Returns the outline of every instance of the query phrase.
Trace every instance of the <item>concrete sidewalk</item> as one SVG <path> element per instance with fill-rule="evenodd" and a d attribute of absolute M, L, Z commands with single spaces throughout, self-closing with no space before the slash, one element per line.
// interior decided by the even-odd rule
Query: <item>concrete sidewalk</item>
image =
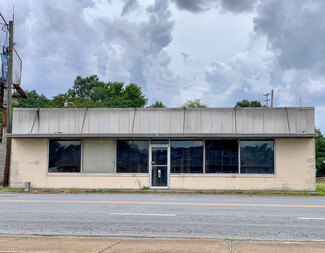
<path fill-rule="evenodd" d="M 236 253 L 259 252 L 263 253 L 267 252 L 288 253 L 286 252 L 305 253 L 309 252 L 318 253 L 325 252 L 325 242 L 305 242 L 265 241 L 243 240 L 223 240 L 211 239 L 207 240 L 199 239 L 193 239 L 189 240 L 183 239 L 152 239 L 112 238 L 78 237 L 71 238 L 49 237 L 4 236 L 0 236 L 0 252 L 90 252 L 102 253 L 107 252 L 124 252 L 128 253 L 151 252 L 195 252 Z"/>

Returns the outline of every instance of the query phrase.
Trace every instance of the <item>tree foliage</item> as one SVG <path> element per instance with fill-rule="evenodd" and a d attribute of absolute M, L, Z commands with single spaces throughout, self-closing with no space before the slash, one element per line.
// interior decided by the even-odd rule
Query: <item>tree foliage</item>
<path fill-rule="evenodd" d="M 77 76 L 74 82 L 74 84 L 71 90 L 68 91 L 68 94 L 69 92 L 71 96 L 76 97 L 82 97 L 86 99 L 91 99 L 91 96 L 94 91 L 95 88 L 98 87 L 102 86 L 105 84 L 102 82 L 98 80 L 100 79 L 96 76 L 98 75 L 91 75 L 91 76 L 83 78 L 81 76 Z"/>
<path fill-rule="evenodd" d="M 65 101 L 70 102 L 67 107 L 74 107 L 72 103 L 76 105 L 77 108 L 92 108 L 105 107 L 112 108 L 125 107 L 134 108 L 145 107 L 147 100 L 142 92 L 140 87 L 133 83 L 131 83 L 124 87 L 124 83 L 118 82 L 111 82 L 105 83 L 99 80 L 99 78 L 95 75 L 83 78 L 80 76 L 76 77 L 73 87 L 65 93 L 54 96 L 53 99 L 47 99 L 44 95 L 40 95 L 34 90 L 27 92 L 29 99 L 21 99 L 21 98 L 14 100 L 14 107 L 39 108 L 49 107 L 54 108 L 63 108 Z"/>
<path fill-rule="evenodd" d="M 39 108 L 37 107 L 44 108 L 49 107 L 49 104 L 50 100 L 46 98 L 43 94 L 39 95 L 36 91 L 37 90 L 34 90 L 30 91 L 26 91 L 27 96 L 28 94 L 29 99 L 18 98 L 13 100 L 13 107 L 33 108 Z"/>
<path fill-rule="evenodd" d="M 124 83 L 116 82 L 110 82 L 106 84 L 104 83 L 95 87 L 91 95 L 91 100 L 100 104 L 104 107 L 117 108 L 123 108 L 144 107 L 146 104 L 148 99 L 142 94 L 141 87 L 137 86 L 136 84 L 132 83 L 128 85 L 124 88 Z"/>
<path fill-rule="evenodd" d="M 155 101 L 155 103 L 154 103 L 147 107 L 150 108 L 166 108 L 166 107 L 163 103 L 162 101 L 157 101 L 159 100 Z"/>
<path fill-rule="evenodd" d="M 201 103 L 200 99 L 196 99 L 192 100 L 187 100 L 185 104 L 184 103 L 183 108 L 205 108 L 208 106 L 206 105 Z"/>
<path fill-rule="evenodd" d="M 320 130 L 321 129 L 316 129 L 317 136 L 315 140 L 316 156 L 316 161 L 317 177 L 325 177 L 325 139 Z"/>
<path fill-rule="evenodd" d="M 261 102 L 256 100 L 254 100 L 250 101 L 245 99 L 241 101 L 238 101 L 235 106 L 238 107 L 262 107 Z"/>

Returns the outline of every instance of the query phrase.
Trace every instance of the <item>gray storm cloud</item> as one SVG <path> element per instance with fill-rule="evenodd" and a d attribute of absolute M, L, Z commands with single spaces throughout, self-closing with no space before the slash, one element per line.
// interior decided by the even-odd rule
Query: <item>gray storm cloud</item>
<path fill-rule="evenodd" d="M 52 0 L 15 0 L 11 1 L 0 1 L 0 11 L 9 19 L 12 14 L 12 5 L 15 4 L 15 39 L 17 49 L 23 59 L 23 89 L 35 89 L 49 97 L 66 91 L 73 83 L 74 78 L 78 75 L 98 74 L 103 81 L 115 81 L 134 82 L 142 86 L 145 93 L 152 102 L 166 98 L 167 106 L 178 106 L 183 102 L 180 95 L 186 92 L 189 81 L 185 74 L 177 75 L 176 70 L 170 67 L 178 54 L 185 70 L 186 66 L 195 78 L 200 75 L 195 82 L 209 89 L 201 100 L 211 106 L 232 106 L 237 101 L 245 98 L 263 100 L 263 94 L 272 88 L 276 89 L 276 106 L 297 106 L 301 97 L 304 105 L 316 105 L 325 109 L 323 95 L 325 91 L 325 1 L 321 0 L 197 0 L 157 0 L 148 5 L 136 0 L 103 1 L 95 0 L 70 0 L 65 2 Z M 231 58 L 222 60 L 213 59 L 201 66 L 202 72 L 196 75 L 196 64 L 202 64 L 201 58 L 194 58 L 192 50 L 182 49 L 173 55 L 169 49 L 173 42 L 173 34 L 176 40 L 177 15 L 173 16 L 175 8 L 188 11 L 190 15 L 199 15 L 204 16 L 206 11 L 214 9 L 209 15 L 234 15 L 238 14 L 252 19 L 254 30 L 251 31 L 249 44 L 260 44 L 256 46 L 247 45 L 247 51 L 236 52 Z M 222 46 L 217 45 L 210 50 L 223 50 Z M 195 31 L 185 31 L 184 36 L 188 33 L 195 33 Z M 103 10 L 102 3 L 110 10 Z M 232 35 L 229 30 L 230 40 Z"/>
<path fill-rule="evenodd" d="M 139 4 L 137 0 L 124 0 L 124 4 L 121 14 L 121 16 L 127 15 L 130 12 L 138 8 L 139 6 Z"/>
<path fill-rule="evenodd" d="M 286 1 L 273 0 L 262 2 L 257 10 L 257 15 L 254 19 L 254 29 L 256 33 L 264 35 L 267 37 L 269 47 L 276 55 L 280 64 L 283 69 L 307 69 L 317 71 L 324 72 L 325 68 L 325 6 L 325 1 L 320 0 L 308 1 L 304 0 Z"/>
<path fill-rule="evenodd" d="M 178 8 L 181 10 L 186 10 L 194 13 L 203 12 L 208 10 L 211 8 L 220 8 L 220 6 L 222 11 L 228 11 L 236 13 L 252 11 L 257 1 L 258 0 L 173 0 Z"/>
<path fill-rule="evenodd" d="M 158 98 L 160 94 L 167 93 L 168 89 L 160 83 L 172 82 L 172 79 L 160 78 L 167 76 L 174 78 L 172 72 L 168 67 L 169 61 L 161 61 L 162 57 L 167 52 L 160 53 L 172 40 L 172 33 L 174 26 L 168 1 L 155 1 L 152 5 L 142 6 L 137 0 L 120 0 L 122 7 L 119 14 L 113 17 L 107 16 L 103 17 L 94 16 L 92 21 L 86 18 L 88 12 L 95 9 L 99 2 L 95 0 L 81 1 L 83 0 L 67 1 L 59 5 L 54 0 L 42 1 L 24 1 L 15 0 L 11 3 L 0 1 L 0 11 L 6 10 L 5 16 L 10 17 L 13 3 L 16 9 L 16 17 L 15 24 L 17 48 L 24 60 L 23 81 L 26 89 L 34 89 L 49 96 L 55 95 L 59 92 L 65 92 L 73 83 L 74 78 L 78 75 L 98 74 L 104 81 L 115 81 L 134 82 L 141 86 L 147 94 L 149 89 L 154 90 L 159 82 L 160 93 L 150 92 L 153 98 Z M 141 22 L 133 22 L 129 20 L 129 15 L 136 11 L 136 13 L 148 17 Z M 151 79 L 146 80 L 144 75 L 148 76 L 148 68 L 145 64 L 150 64 L 157 67 L 157 70 L 150 68 L 152 72 Z M 176 86 L 173 95 L 179 94 Z"/>

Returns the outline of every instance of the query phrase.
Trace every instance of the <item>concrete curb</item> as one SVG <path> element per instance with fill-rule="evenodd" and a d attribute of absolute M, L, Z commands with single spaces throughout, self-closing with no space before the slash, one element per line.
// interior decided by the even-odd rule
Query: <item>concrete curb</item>
<path fill-rule="evenodd" d="M 58 238 L 56 239 L 65 238 L 71 238 L 69 239 L 78 238 L 101 239 L 112 239 L 135 240 L 147 240 L 145 239 L 152 240 L 196 240 L 200 241 L 201 240 L 205 241 L 209 240 L 232 241 L 255 242 L 264 242 L 287 243 L 325 243 L 325 239 L 323 240 L 309 240 L 287 239 L 283 239 L 261 238 L 230 238 L 208 237 L 193 237 L 186 236 L 188 237 L 176 236 L 141 236 L 133 235 L 135 236 L 129 235 L 87 235 L 65 234 L 12 234 L 0 233 L 0 237 L 15 237 L 20 238 L 18 237 L 27 238 Z"/>
<path fill-rule="evenodd" d="M 40 236 L 30 235 L 8 235 L 2 234 L 0 237 L 0 252 L 94 252 L 98 253 L 111 252 L 132 252 L 136 253 L 143 252 L 216 252 L 224 253 L 259 252 L 263 253 L 268 252 L 286 253 L 289 252 L 308 252 L 319 253 L 324 252 L 325 241 L 320 242 L 310 241 L 282 241 L 250 239 L 239 238 L 237 239 L 200 239 L 184 238 L 180 239 L 150 238 L 109 237 L 79 236 L 70 237 L 41 235 Z"/>

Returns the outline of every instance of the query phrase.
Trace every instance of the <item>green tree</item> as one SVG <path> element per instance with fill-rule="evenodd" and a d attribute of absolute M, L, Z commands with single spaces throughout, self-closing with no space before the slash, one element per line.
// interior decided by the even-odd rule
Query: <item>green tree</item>
<path fill-rule="evenodd" d="M 39 95 L 36 91 L 37 90 L 33 90 L 31 91 L 25 91 L 29 98 L 27 99 L 21 98 L 13 99 L 13 107 L 33 108 L 44 108 L 49 107 L 49 104 L 50 100 L 46 98 L 43 94 Z"/>
<path fill-rule="evenodd" d="M 319 177 L 324 177 L 325 175 L 325 139 L 320 130 L 321 129 L 315 129 L 317 135 L 318 135 L 315 139 L 316 157 L 316 167 L 317 171 L 316 176 Z"/>
<path fill-rule="evenodd" d="M 67 91 L 74 97 L 82 97 L 86 99 L 90 99 L 92 94 L 95 87 L 102 86 L 104 83 L 100 81 L 97 75 L 91 75 L 91 76 L 83 78 L 81 76 L 77 76 L 74 82 L 74 84 L 71 90 Z"/>
<path fill-rule="evenodd" d="M 124 87 L 124 83 L 120 82 L 111 82 L 105 83 L 99 80 L 96 74 L 88 77 L 82 78 L 81 76 L 77 76 L 74 82 L 72 89 L 70 89 L 65 93 L 56 95 L 50 100 L 43 95 L 39 95 L 35 90 L 27 92 L 29 99 L 17 99 L 14 106 L 19 107 L 27 107 L 31 108 L 44 107 L 60 108 L 64 107 L 65 101 L 72 102 L 67 105 L 73 107 L 71 103 L 75 104 L 77 108 L 88 108 L 101 107 L 118 108 L 125 107 L 123 108 L 145 107 L 147 100 L 142 92 L 140 87 L 133 83 L 131 83 Z"/>
<path fill-rule="evenodd" d="M 206 105 L 201 103 L 200 99 L 196 99 L 192 100 L 187 100 L 185 104 L 184 103 L 183 108 L 205 108 L 208 106 Z"/>
<path fill-rule="evenodd" d="M 238 101 L 235 106 L 238 107 L 262 107 L 261 102 L 256 100 L 254 100 L 250 101 L 245 99 L 241 101 Z"/>
<path fill-rule="evenodd" d="M 124 104 L 127 105 L 124 107 L 139 107 L 137 108 L 143 107 L 146 105 L 148 98 L 147 100 L 143 94 L 142 95 L 141 87 L 140 87 L 133 83 L 127 85 L 124 90 L 123 93 Z"/>
<path fill-rule="evenodd" d="M 136 84 L 132 83 L 123 88 L 124 83 L 118 82 L 110 82 L 99 86 L 95 87 L 91 96 L 91 100 L 100 104 L 105 107 L 116 108 L 131 108 L 138 107 L 136 108 L 144 107 L 147 102 L 147 98 L 142 94 L 141 87 L 137 86 Z"/>
<path fill-rule="evenodd" d="M 157 101 L 159 100 L 155 101 L 155 103 L 154 103 L 147 107 L 150 108 L 166 108 L 166 107 L 163 103 L 162 101 Z"/>

